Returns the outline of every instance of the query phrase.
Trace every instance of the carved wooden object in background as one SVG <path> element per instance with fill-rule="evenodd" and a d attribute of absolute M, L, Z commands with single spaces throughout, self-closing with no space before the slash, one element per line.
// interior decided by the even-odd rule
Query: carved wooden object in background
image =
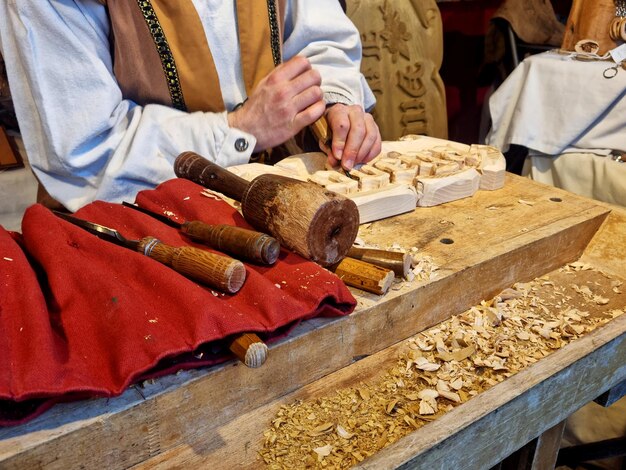
<path fill-rule="evenodd" d="M 609 35 L 609 28 L 612 21 L 615 17 L 616 10 L 614 0 L 573 0 L 573 2 L 567 22 L 565 32 L 562 49 L 573 51 L 577 42 L 583 39 L 591 39 L 596 41 L 599 45 L 598 54 L 602 55 L 611 49 L 615 48 L 617 44 L 613 41 Z"/>
<path fill-rule="evenodd" d="M 418 134 L 442 138 L 447 138 L 447 121 L 444 85 L 439 73 L 443 57 L 443 38 L 441 16 L 435 0 L 414 0 L 399 2 L 388 0 L 348 0 L 347 5 L 348 15 L 360 31 L 363 48 L 362 70 L 377 98 L 374 115 L 384 140 L 396 140 L 403 135 Z"/>

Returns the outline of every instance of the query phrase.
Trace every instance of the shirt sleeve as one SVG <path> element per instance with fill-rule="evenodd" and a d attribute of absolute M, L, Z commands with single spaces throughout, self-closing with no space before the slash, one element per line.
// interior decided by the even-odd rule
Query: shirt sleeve
<path fill-rule="evenodd" d="M 287 2 L 287 9 L 285 17 L 283 53 L 285 60 L 297 55 L 305 55 L 322 76 L 322 88 L 328 103 L 359 104 L 369 111 L 375 104 L 375 97 L 360 70 L 362 47 L 359 32 L 350 19 L 346 16 L 337 0 L 292 0 Z"/>
<path fill-rule="evenodd" d="M 140 106 L 123 98 L 113 73 L 109 41 L 109 25 L 105 8 L 95 0 L 34 1 L 4 0 L 0 2 L 0 47 L 6 62 L 11 90 L 29 161 L 34 172 L 51 196 L 73 211 L 96 199 L 118 202 L 124 199 L 133 198 L 137 191 L 154 186 L 174 176 L 173 161 L 180 152 L 192 150 L 224 166 L 247 163 L 257 141 L 252 135 L 228 126 L 226 113 L 188 113 L 159 105 Z"/>

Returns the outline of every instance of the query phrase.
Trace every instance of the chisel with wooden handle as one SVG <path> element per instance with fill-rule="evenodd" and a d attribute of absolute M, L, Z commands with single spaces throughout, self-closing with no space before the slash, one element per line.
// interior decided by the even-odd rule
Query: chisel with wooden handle
<path fill-rule="evenodd" d="M 255 333 L 246 333 L 239 336 L 232 341 L 229 346 L 229 350 L 243 363 L 250 368 L 258 368 L 266 361 L 268 353 L 268 347 Z"/>
<path fill-rule="evenodd" d="M 313 134 L 318 141 L 320 143 L 329 148 L 331 147 L 332 143 L 332 133 L 329 126 L 326 118 L 323 116 L 309 126 Z"/>
<path fill-rule="evenodd" d="M 224 224 L 210 224 L 200 221 L 187 221 L 180 223 L 163 214 L 159 214 L 132 203 L 122 202 L 123 205 L 146 214 L 170 226 L 178 229 L 196 241 L 202 242 L 215 249 L 229 254 L 239 259 L 243 259 L 257 263 L 271 265 L 275 263 L 280 253 L 280 245 L 276 239 L 264 233 L 243 228 Z"/>
<path fill-rule="evenodd" d="M 383 268 L 370 263 L 349 257 L 345 257 L 340 263 L 330 268 L 346 285 L 379 295 L 384 295 L 390 288 L 394 280 L 394 273 L 392 270 Z"/>
<path fill-rule="evenodd" d="M 141 253 L 166 265 L 184 276 L 220 291 L 232 294 L 237 292 L 242 286 L 246 277 L 245 266 L 239 261 L 232 258 L 191 247 L 173 247 L 165 244 L 153 237 L 145 237 L 139 240 L 131 240 L 124 237 L 116 230 L 57 211 L 53 211 L 55 215 L 84 229 L 98 237 Z"/>
<path fill-rule="evenodd" d="M 407 276 L 411 268 L 412 257 L 408 253 L 369 248 L 362 248 L 353 246 L 350 249 L 347 256 L 376 265 L 383 268 L 393 270 L 396 276 L 403 277 Z"/>

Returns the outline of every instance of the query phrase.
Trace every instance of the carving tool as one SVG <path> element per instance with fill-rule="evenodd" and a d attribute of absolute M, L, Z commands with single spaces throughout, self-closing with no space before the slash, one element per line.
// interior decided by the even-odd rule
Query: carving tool
<path fill-rule="evenodd" d="M 103 239 L 134 250 L 166 265 L 182 275 L 208 286 L 231 294 L 236 293 L 242 286 L 245 280 L 246 272 L 244 264 L 229 257 L 190 247 L 172 247 L 165 244 L 153 237 L 145 237 L 139 240 L 131 240 L 124 237 L 116 230 L 63 213 L 57 211 L 53 211 L 55 215 L 82 228 Z"/>
<path fill-rule="evenodd" d="M 316 139 L 322 144 L 327 147 L 330 148 L 332 144 L 332 133 L 329 127 L 326 117 L 322 115 L 319 119 L 309 126 Z"/>
<path fill-rule="evenodd" d="M 318 141 L 326 147 L 332 152 L 332 132 L 328 124 L 328 122 L 325 116 L 319 117 L 319 119 L 309 126 L 313 134 Z M 345 169 L 341 167 L 342 172 L 347 176 L 353 178 L 350 174 L 350 170 Z"/>
<path fill-rule="evenodd" d="M 187 221 L 180 223 L 163 214 L 159 214 L 131 203 L 123 202 L 124 206 L 129 207 L 146 214 L 170 226 L 178 229 L 194 240 L 202 242 L 215 249 L 225 252 L 238 258 L 242 258 L 253 262 L 271 265 L 275 263 L 280 253 L 280 245 L 276 239 L 264 233 L 224 224 L 213 225 L 198 221 Z"/>
<path fill-rule="evenodd" d="M 242 362 L 247 366 L 251 368 L 258 368 L 266 361 L 268 353 L 268 347 L 255 333 L 245 333 L 233 340 L 228 349 Z"/>
<path fill-rule="evenodd" d="M 412 256 L 407 253 L 377 249 L 363 248 L 353 246 L 350 249 L 347 256 L 379 266 L 388 269 L 393 270 L 396 276 L 404 277 L 407 276 L 411 268 Z"/>
<path fill-rule="evenodd" d="M 383 268 L 370 263 L 349 257 L 346 257 L 335 266 L 330 268 L 346 285 L 379 295 L 385 294 L 393 283 L 394 277 L 394 273 L 392 270 Z"/>
<path fill-rule="evenodd" d="M 273 174 L 263 174 L 249 182 L 193 152 L 184 152 L 177 157 L 174 164 L 176 176 L 188 179 L 241 202 L 243 217 L 256 229 L 270 234 L 277 238 L 280 244 L 323 266 L 329 266 L 337 263 L 345 256 L 357 236 L 359 221 L 358 208 L 352 200 L 340 195 L 326 190 L 315 184 Z"/>

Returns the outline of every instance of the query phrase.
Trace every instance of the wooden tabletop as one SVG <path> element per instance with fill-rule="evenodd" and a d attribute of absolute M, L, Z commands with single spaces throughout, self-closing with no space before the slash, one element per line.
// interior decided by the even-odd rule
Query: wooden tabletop
<path fill-rule="evenodd" d="M 279 408 L 298 399 L 314 399 L 340 387 L 376 377 L 395 357 L 402 341 L 494 295 L 517 282 L 530 281 L 579 258 L 613 275 L 620 275 L 626 258 L 626 214 L 595 202 L 509 174 L 504 188 L 493 192 L 479 191 L 474 197 L 431 208 L 418 208 L 414 212 L 361 226 L 360 235 L 367 243 L 385 246 L 396 244 L 430 257 L 439 268 L 434 279 L 400 283 L 382 297 L 353 290 L 359 304 L 355 312 L 347 317 L 311 320 L 300 325 L 284 339 L 270 346 L 268 361 L 259 369 L 250 369 L 234 361 L 206 370 L 186 371 L 135 387 L 115 399 L 98 399 L 58 405 L 27 425 L 0 429 L 0 468 L 90 468 L 167 467 L 262 468 L 258 452 L 263 444 L 263 433 Z M 457 407 L 360 463 L 364 468 L 489 468 L 626 377 L 626 315 L 575 341 Z"/>

